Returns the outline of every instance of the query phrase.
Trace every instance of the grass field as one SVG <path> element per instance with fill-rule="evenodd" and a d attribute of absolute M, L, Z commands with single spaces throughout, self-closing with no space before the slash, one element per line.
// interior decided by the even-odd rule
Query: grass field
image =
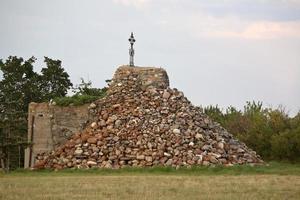
<path fill-rule="evenodd" d="M 171 168 L 156 168 L 140 169 L 132 168 L 117 170 L 66 170 L 57 172 L 41 171 L 36 172 L 28 171 L 17 171 L 7 174 L 0 175 L 0 199 L 11 200 L 21 199 L 28 200 L 34 200 L 41 199 L 45 200 L 56 199 L 145 199 L 170 199 L 174 200 L 179 199 L 300 199 L 300 165 L 282 164 L 275 163 L 268 166 L 252 167 L 246 166 L 232 167 L 228 168 L 220 167 L 211 168 L 203 167 L 175 170 Z"/>

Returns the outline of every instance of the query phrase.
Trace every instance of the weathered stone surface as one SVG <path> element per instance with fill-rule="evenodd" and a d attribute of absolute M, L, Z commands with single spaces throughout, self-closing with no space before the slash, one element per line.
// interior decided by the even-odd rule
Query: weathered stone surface
<path fill-rule="evenodd" d="M 97 138 L 95 137 L 91 137 L 87 139 L 87 142 L 91 144 L 96 144 L 97 142 Z"/>
<path fill-rule="evenodd" d="M 97 164 L 97 162 L 93 161 L 87 161 L 87 165 L 92 166 L 96 166 Z"/>
<path fill-rule="evenodd" d="M 155 68 L 137 69 L 133 67 L 122 67 L 117 70 L 111 85 L 108 90 L 108 95 L 102 99 L 95 102 L 95 119 L 97 123 L 96 129 L 91 123 L 82 133 L 72 137 L 68 142 L 52 152 L 41 154 L 37 158 L 45 168 L 55 168 L 76 167 L 85 168 L 93 166 L 108 168 L 118 168 L 126 166 L 151 166 L 158 165 L 175 167 L 197 165 L 214 165 L 223 164 L 228 166 L 232 164 L 261 163 L 262 161 L 256 153 L 237 140 L 217 123 L 212 121 L 196 107 L 178 90 L 168 88 L 169 83 L 164 70 Z M 75 164 L 69 165 L 65 164 L 57 166 L 56 160 L 60 160 L 66 158 L 65 163 L 69 163 L 73 159 Z"/>
<path fill-rule="evenodd" d="M 169 99 L 169 98 L 171 94 L 166 90 L 163 92 L 163 98 L 165 99 Z"/>
<path fill-rule="evenodd" d="M 81 149 L 76 149 L 74 153 L 76 155 L 81 155 L 83 152 L 83 150 Z"/>
<path fill-rule="evenodd" d="M 40 151 L 51 151 L 55 149 L 66 142 L 74 135 L 84 129 L 89 118 L 91 116 L 88 108 L 90 104 L 86 104 L 81 106 L 59 106 L 52 103 L 35 103 L 33 102 L 29 104 L 28 121 L 28 140 L 33 143 L 32 148 L 27 148 L 25 152 L 25 156 L 24 165 L 25 168 L 33 167 L 35 158 Z"/>

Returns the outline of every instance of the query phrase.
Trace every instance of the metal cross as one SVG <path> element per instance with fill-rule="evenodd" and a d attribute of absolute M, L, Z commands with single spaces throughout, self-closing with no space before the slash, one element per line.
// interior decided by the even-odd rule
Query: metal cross
<path fill-rule="evenodd" d="M 136 40 L 135 39 L 133 35 L 133 32 L 131 32 L 131 36 L 130 36 L 129 40 L 131 47 L 129 50 L 130 60 L 130 66 L 134 66 L 134 52 L 133 45 Z"/>

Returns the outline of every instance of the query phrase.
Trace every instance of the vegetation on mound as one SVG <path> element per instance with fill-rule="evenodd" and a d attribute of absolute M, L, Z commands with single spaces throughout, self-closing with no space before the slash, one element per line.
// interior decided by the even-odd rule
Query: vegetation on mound
<path fill-rule="evenodd" d="M 68 106 L 72 105 L 77 106 L 93 102 L 94 101 L 103 97 L 104 96 L 99 96 L 81 95 L 72 95 L 74 96 L 69 96 L 65 97 L 55 98 L 54 101 L 58 106 Z"/>
<path fill-rule="evenodd" d="M 84 79 L 81 79 L 81 83 L 75 88 L 74 87 L 73 92 L 76 93 L 72 96 L 59 97 L 55 98 L 54 99 L 54 103 L 55 101 L 56 105 L 63 106 L 67 106 L 72 105 L 77 106 L 92 102 L 98 99 L 100 99 L 106 96 L 107 88 L 105 87 L 101 89 L 99 88 L 92 88 L 91 85 L 92 85 L 91 81 L 85 82 Z"/>

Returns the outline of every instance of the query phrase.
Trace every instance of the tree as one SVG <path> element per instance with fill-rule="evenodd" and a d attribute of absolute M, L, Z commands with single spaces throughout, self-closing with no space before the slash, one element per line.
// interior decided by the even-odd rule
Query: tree
<path fill-rule="evenodd" d="M 41 73 L 42 73 L 41 80 L 41 87 L 42 95 L 44 100 L 48 100 L 52 99 L 56 97 L 62 97 L 66 95 L 68 90 L 73 86 L 71 85 L 73 85 L 69 79 L 69 75 L 68 74 L 61 65 L 61 61 L 59 60 L 54 60 L 47 57 L 44 57 L 44 63 L 45 61 L 47 67 L 46 68 L 42 68 Z"/>
<path fill-rule="evenodd" d="M 41 95 L 34 93 L 39 90 L 36 82 L 38 79 L 38 74 L 33 71 L 33 64 L 35 60 L 34 56 L 25 61 L 21 58 L 10 56 L 5 63 L 0 60 L 0 69 L 3 73 L 3 78 L 0 82 L 0 125 L 1 153 L 1 165 L 8 169 L 20 166 L 23 158 L 23 154 L 21 151 L 26 143 L 26 134 L 27 130 L 26 126 L 27 112 L 29 102 L 33 100 L 37 100 Z"/>
<path fill-rule="evenodd" d="M 107 88 L 106 87 L 102 88 L 93 88 L 92 86 L 92 82 L 90 81 L 86 82 L 82 77 L 81 79 L 81 83 L 75 88 L 73 88 L 73 93 L 74 91 L 75 95 L 80 95 L 97 96 L 104 96 L 107 90 Z"/>
<path fill-rule="evenodd" d="M 69 79 L 69 75 L 64 70 L 61 66 L 61 61 L 52 59 L 45 57 L 45 62 L 47 67 L 42 69 L 42 74 L 39 74 L 33 71 L 33 64 L 36 60 L 33 56 L 27 60 L 15 56 L 11 56 L 4 62 L 0 59 L 0 69 L 3 74 L 3 78 L 0 82 L 0 163 L 2 167 L 7 169 L 19 167 L 23 165 L 23 152 L 26 146 L 30 144 L 27 143 L 27 118 L 28 106 L 30 102 L 40 102 L 47 101 L 56 96 L 65 96 L 68 90 L 72 85 Z"/>

